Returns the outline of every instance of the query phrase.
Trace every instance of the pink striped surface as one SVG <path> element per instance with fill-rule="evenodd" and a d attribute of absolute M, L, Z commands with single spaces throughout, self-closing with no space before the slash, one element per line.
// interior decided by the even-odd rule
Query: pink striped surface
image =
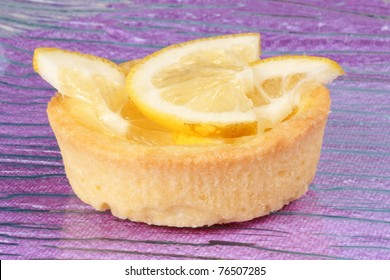
<path fill-rule="evenodd" d="M 2 259 L 390 259 L 390 12 L 390 2 L 377 0 L 369 1 L 305 1 L 301 0 L 233 1 L 165 1 L 98 1 L 81 4 L 76 1 L 48 1 L 19 1 L 3 0 L 0 15 L 0 254 Z M 118 62 L 142 57 L 167 45 L 195 38 L 241 32 L 261 32 L 263 57 L 285 54 L 304 54 L 326 56 L 339 62 L 348 74 L 330 85 L 333 103 L 324 141 L 323 150 L 317 174 L 306 195 L 275 213 L 252 221 L 197 229 L 159 227 L 117 219 L 106 212 L 97 212 L 80 201 L 73 193 L 66 178 L 58 146 L 47 121 L 46 104 L 54 93 L 53 89 L 32 71 L 31 61 L 34 48 L 45 46 L 61 47 L 106 57 Z"/>

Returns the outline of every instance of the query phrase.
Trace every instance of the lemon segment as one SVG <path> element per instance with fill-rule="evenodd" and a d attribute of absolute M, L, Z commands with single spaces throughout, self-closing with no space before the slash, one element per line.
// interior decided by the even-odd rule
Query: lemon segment
<path fill-rule="evenodd" d="M 253 75 L 248 63 L 259 58 L 259 34 L 245 34 L 229 35 L 196 40 L 170 46 L 154 53 L 146 57 L 131 69 L 127 77 L 127 90 L 132 100 L 142 113 L 152 120 L 174 131 L 208 137 L 235 137 L 255 134 L 257 129 L 256 115 L 253 109 L 253 102 L 250 97 L 255 90 L 253 82 Z"/>

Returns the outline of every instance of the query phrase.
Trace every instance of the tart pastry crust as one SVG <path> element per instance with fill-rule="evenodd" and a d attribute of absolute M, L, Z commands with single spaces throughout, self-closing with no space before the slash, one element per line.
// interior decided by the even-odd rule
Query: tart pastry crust
<path fill-rule="evenodd" d="M 329 92 L 325 87 L 321 86 L 303 95 L 299 107 L 299 111 L 292 117 L 278 124 L 271 130 L 253 137 L 246 137 L 233 144 L 150 146 L 134 143 L 123 137 L 112 135 L 98 120 L 94 120 L 91 112 L 79 110 L 74 100 L 57 94 L 49 103 L 47 111 L 50 123 L 58 142 L 62 154 L 67 176 L 74 191 L 81 200 L 98 210 L 110 209 L 113 215 L 121 218 L 150 224 L 180 227 L 197 227 L 222 223 L 245 221 L 268 214 L 281 208 L 304 194 L 314 177 L 319 159 L 324 130 L 330 106 Z"/>

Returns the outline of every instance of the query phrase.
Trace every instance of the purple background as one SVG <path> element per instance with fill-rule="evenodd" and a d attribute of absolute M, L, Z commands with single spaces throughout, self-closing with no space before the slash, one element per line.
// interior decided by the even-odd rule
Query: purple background
<path fill-rule="evenodd" d="M 377 0 L 369 1 L 306 1 L 300 0 L 270 1 L 125 1 L 86 1 L 81 4 L 74 0 L 63 4 L 2 0 L 0 17 L 0 259 L 274 259 L 390 259 L 390 2 Z M 103 56 L 118 62 L 142 57 L 164 46 L 194 38 L 240 32 L 261 32 L 263 57 L 287 54 L 304 54 L 326 56 L 339 62 L 348 74 L 330 85 L 333 101 L 318 171 L 307 195 L 273 214 L 247 222 L 196 229 L 180 229 L 150 226 L 117 219 L 106 212 L 97 212 L 80 201 L 73 193 L 65 176 L 60 153 L 46 116 L 46 104 L 55 91 L 32 71 L 31 60 L 34 48 L 44 46 L 55 46 Z"/>

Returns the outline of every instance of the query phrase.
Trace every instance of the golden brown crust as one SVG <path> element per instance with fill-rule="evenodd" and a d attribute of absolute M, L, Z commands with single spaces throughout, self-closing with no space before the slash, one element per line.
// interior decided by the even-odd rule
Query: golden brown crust
<path fill-rule="evenodd" d="M 157 146 L 153 147 L 132 143 L 118 136 L 113 135 L 98 123 L 80 121 L 77 117 L 77 112 L 72 114 L 66 99 L 58 95 L 51 100 L 48 107 L 49 120 L 58 141 L 62 153 L 67 175 L 76 194 L 84 201 L 99 210 L 110 209 L 115 216 L 157 225 L 184 226 L 192 227 L 252 219 L 277 210 L 305 193 L 314 176 L 319 158 L 323 134 L 330 105 L 329 93 L 325 87 L 319 87 L 303 97 L 299 112 L 288 120 L 277 125 L 274 129 L 256 137 L 249 137 L 238 144 L 204 145 L 200 146 Z"/>

